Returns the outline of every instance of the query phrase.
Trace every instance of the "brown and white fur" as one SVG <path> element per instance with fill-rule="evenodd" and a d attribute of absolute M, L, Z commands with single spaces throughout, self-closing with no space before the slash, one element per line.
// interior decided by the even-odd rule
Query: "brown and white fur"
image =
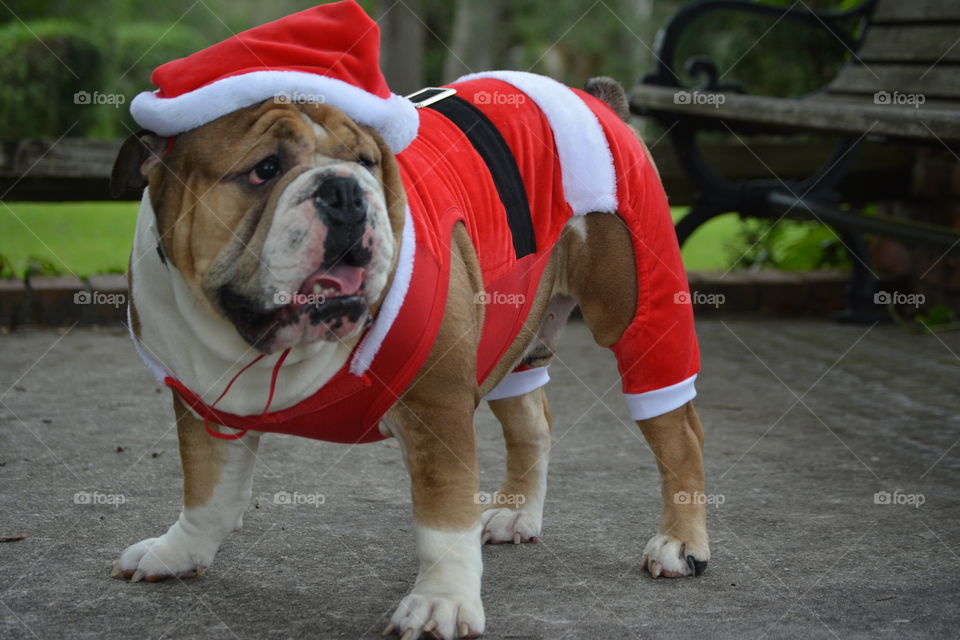
<path fill-rule="evenodd" d="M 393 272 L 404 216 L 404 193 L 392 154 L 374 131 L 356 124 L 334 107 L 267 101 L 180 136 L 166 154 L 166 140 L 145 132 L 128 140 L 115 166 L 114 181 L 119 188 L 150 185 L 142 206 L 130 272 L 132 330 L 152 358 L 169 366 L 209 403 L 250 356 L 292 346 L 272 408 L 288 407 L 326 382 L 345 362 L 370 318 L 375 317 Z M 449 294 L 440 332 L 421 375 L 384 420 L 384 428 L 399 441 L 411 480 L 415 539 L 420 568 L 414 588 L 399 604 L 386 630 L 409 640 L 426 635 L 448 638 L 479 635 L 485 624 L 481 597 L 481 544 L 530 542 L 540 536 L 551 438 L 551 414 L 543 389 L 488 403 L 503 428 L 507 449 L 507 471 L 500 492 L 524 498 L 509 505 L 480 505 L 474 412 L 481 400 L 521 357 L 542 358 L 548 354 L 574 303 L 580 304 L 585 322 L 599 346 L 613 345 L 631 321 L 637 301 L 633 252 L 628 230 L 616 215 L 590 214 L 573 220 L 551 256 L 525 328 L 482 387 L 475 383 L 477 345 L 483 324 L 483 306 L 473 302 L 483 288 L 475 249 L 463 226 L 454 228 Z M 148 581 L 199 575 L 209 566 L 226 535 L 240 528 L 250 494 L 259 435 L 252 432 L 236 442 L 210 438 L 202 422 L 173 394 L 184 478 L 184 508 L 167 533 L 129 546 L 115 563 L 113 576 Z M 238 299 L 266 314 L 281 312 L 269 301 L 281 288 L 294 289 L 324 260 L 322 235 L 329 232 L 295 195 L 313 177 L 332 173 L 357 179 L 372 222 L 360 236 L 371 251 L 353 321 L 318 328 L 299 324 L 296 332 L 272 332 L 229 307 Z M 680 577 L 702 573 L 710 556 L 704 505 L 674 500 L 679 492 L 704 493 L 703 430 L 691 402 L 678 409 L 637 423 L 655 456 L 662 480 L 662 510 L 658 533 L 648 541 L 640 562 L 652 576 Z M 236 381 L 242 390 L 229 394 L 217 408 L 243 415 L 263 409 L 273 357 Z M 264 184 L 251 184 L 257 164 L 272 153 L 284 159 L 285 171 Z M 623 90 L 604 80 L 587 87 L 616 107 Z"/>

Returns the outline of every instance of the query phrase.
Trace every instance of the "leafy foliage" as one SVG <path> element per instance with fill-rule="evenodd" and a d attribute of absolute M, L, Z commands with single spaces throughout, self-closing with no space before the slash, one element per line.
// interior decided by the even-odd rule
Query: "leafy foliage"
<path fill-rule="evenodd" d="M 26 277 L 48 276 L 63 275 L 63 269 L 51 258 L 44 256 L 31 255 L 27 259 L 25 273 Z"/>
<path fill-rule="evenodd" d="M 0 58 L 4 61 L 0 68 L 0 137 L 50 136 L 59 137 L 75 125 L 72 135 L 79 135 L 88 130 L 96 123 L 97 113 L 91 108 L 82 109 L 74 104 L 74 94 L 84 88 L 84 79 L 97 74 L 102 66 L 102 56 L 98 45 L 73 23 L 60 20 L 36 20 L 30 26 L 14 21 L 0 26 Z"/>
<path fill-rule="evenodd" d="M 946 306 L 940 305 L 933 306 L 925 311 L 916 312 L 912 316 L 903 314 L 893 303 L 887 306 L 891 317 L 898 326 L 911 333 L 924 334 L 960 330 L 960 318 L 955 311 Z"/>
<path fill-rule="evenodd" d="M 0 279 L 14 278 L 17 274 L 10 260 L 4 255 L 0 253 Z"/>
<path fill-rule="evenodd" d="M 728 249 L 733 267 L 750 269 L 769 268 L 787 270 L 814 270 L 850 268 L 850 258 L 842 242 L 830 228 L 816 222 L 787 220 L 777 221 L 750 219 L 743 222 L 740 232 Z M 741 250 L 746 245 L 746 251 Z"/>
<path fill-rule="evenodd" d="M 850 55 L 844 44 L 819 24 L 813 26 L 788 20 L 733 11 L 717 11 L 705 15 L 694 21 L 682 35 L 673 65 L 682 70 L 684 62 L 695 56 L 705 57 L 716 65 L 721 81 L 737 83 L 749 94 L 779 97 L 791 97 L 813 92 L 827 85 Z M 681 72 L 679 80 L 685 86 L 696 86 L 704 80 Z M 844 29 L 853 34 L 859 23 L 855 20 L 847 20 Z"/>

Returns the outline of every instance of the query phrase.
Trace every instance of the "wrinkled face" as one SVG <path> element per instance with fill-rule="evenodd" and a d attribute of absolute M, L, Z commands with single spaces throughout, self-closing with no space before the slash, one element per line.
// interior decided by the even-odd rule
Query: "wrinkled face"
<path fill-rule="evenodd" d="M 204 304 L 230 321 L 245 340 L 266 354 L 304 342 L 349 340 L 370 323 L 392 271 L 403 219 L 403 198 L 397 168 L 390 150 L 373 131 L 356 124 L 337 109 L 323 105 L 299 105 L 269 100 L 177 137 L 172 151 L 148 176 L 163 251 Z"/>

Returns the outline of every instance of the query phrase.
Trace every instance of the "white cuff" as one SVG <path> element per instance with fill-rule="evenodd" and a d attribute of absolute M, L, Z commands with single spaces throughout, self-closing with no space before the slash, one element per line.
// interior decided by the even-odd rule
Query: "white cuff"
<path fill-rule="evenodd" d="M 550 379 L 547 366 L 517 371 L 513 371 L 503 378 L 499 384 L 485 396 L 485 400 L 496 400 L 519 396 L 544 386 Z"/>
<path fill-rule="evenodd" d="M 630 414 L 633 420 L 644 420 L 658 416 L 678 408 L 696 396 L 695 381 L 698 374 L 694 375 L 678 383 L 658 389 L 638 394 L 623 394 Z"/>

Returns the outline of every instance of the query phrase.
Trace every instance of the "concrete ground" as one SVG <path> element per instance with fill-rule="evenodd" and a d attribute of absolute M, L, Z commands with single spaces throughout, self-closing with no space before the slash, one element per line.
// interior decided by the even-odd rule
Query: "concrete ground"
<path fill-rule="evenodd" d="M 594 347 L 582 324 L 570 326 L 548 389 L 555 416 L 555 440 L 542 543 L 484 548 L 487 639 L 716 637 L 727 638 L 956 638 L 960 632 L 960 446 L 960 335 L 916 336 L 891 326 L 857 327 L 810 321 L 729 320 L 699 323 L 704 363 L 698 405 L 706 427 L 712 561 L 704 577 L 652 581 L 638 567 L 643 545 L 656 529 L 660 488 L 654 460 L 623 411 L 611 354 Z M 133 584 L 109 578 L 111 561 L 130 543 L 163 532 L 177 515 L 180 496 L 178 454 L 167 393 L 158 391 L 121 330 L 75 329 L 69 332 L 21 331 L 0 338 L 0 536 L 29 535 L 21 541 L 0 544 L 0 638 L 375 638 L 415 576 L 407 483 L 398 450 L 389 442 L 352 447 L 275 436 L 264 439 L 255 483 L 258 507 L 248 510 L 244 531 L 227 539 L 213 567 L 201 579 Z M 485 489 L 494 490 L 503 467 L 499 429 L 485 407 L 478 414 Z M 323 505 L 282 505 L 272 500 L 276 491 L 325 496 Z"/>

